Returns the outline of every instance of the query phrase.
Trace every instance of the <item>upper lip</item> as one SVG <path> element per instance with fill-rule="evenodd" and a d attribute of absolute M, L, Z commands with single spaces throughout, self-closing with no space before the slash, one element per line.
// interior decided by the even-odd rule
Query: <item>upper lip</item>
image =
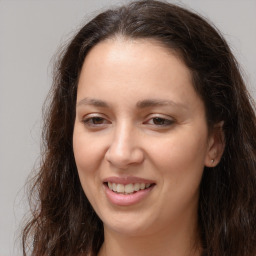
<path fill-rule="evenodd" d="M 155 182 L 151 180 L 138 177 L 132 176 L 126 176 L 122 177 L 112 176 L 113 177 L 108 177 L 103 180 L 103 183 L 107 183 L 108 182 L 113 183 L 126 185 L 128 184 L 143 183 L 154 184 Z"/>

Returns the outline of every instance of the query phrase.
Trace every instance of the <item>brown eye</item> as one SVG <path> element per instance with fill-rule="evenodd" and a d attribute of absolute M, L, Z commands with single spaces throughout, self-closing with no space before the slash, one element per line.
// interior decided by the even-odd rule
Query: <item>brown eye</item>
<path fill-rule="evenodd" d="M 86 118 L 83 120 L 82 121 L 86 126 L 91 127 L 99 127 L 109 124 L 110 122 L 104 118 L 99 116 L 94 116 Z"/>
<path fill-rule="evenodd" d="M 92 119 L 91 117 L 91 122 L 95 125 L 103 124 L 104 123 L 104 119 L 100 117 L 93 117 Z"/>
<path fill-rule="evenodd" d="M 171 125 L 173 122 L 170 120 L 164 118 L 156 117 L 151 119 L 153 120 L 152 121 L 154 125 L 162 126 Z"/>

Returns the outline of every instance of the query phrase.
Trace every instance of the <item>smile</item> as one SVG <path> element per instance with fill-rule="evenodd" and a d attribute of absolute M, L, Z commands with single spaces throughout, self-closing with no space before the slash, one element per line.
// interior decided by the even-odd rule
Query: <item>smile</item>
<path fill-rule="evenodd" d="M 144 200 L 150 195 L 156 184 L 156 183 L 143 182 L 140 178 L 140 180 L 136 179 L 137 182 L 134 181 L 122 180 L 111 179 L 111 181 L 106 181 L 104 182 L 105 192 L 106 196 L 111 204 L 118 206 L 129 206 L 134 205 Z"/>
<path fill-rule="evenodd" d="M 132 183 L 124 185 L 125 184 L 121 184 L 108 182 L 107 184 L 109 189 L 113 191 L 114 192 L 121 194 L 131 194 L 140 190 L 144 190 L 150 187 L 153 184 L 147 183 L 138 183 L 132 184 Z"/>

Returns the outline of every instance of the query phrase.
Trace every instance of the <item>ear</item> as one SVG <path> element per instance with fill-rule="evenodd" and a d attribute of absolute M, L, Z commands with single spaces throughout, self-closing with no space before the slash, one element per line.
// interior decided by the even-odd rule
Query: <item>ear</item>
<path fill-rule="evenodd" d="M 207 153 L 205 159 L 205 166 L 208 167 L 215 167 L 219 163 L 224 151 L 225 147 L 225 138 L 223 130 L 223 128 L 224 120 L 213 126 L 213 128 L 209 136 L 208 143 L 208 148 Z"/>

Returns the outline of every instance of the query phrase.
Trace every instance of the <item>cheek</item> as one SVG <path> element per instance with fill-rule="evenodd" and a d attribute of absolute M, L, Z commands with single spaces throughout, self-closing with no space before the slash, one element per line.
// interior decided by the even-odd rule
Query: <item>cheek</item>
<path fill-rule="evenodd" d="M 152 156 L 152 160 L 159 171 L 163 173 L 164 176 L 170 176 L 176 180 L 182 179 L 186 176 L 189 177 L 197 174 L 201 175 L 202 171 L 204 167 L 204 161 L 206 153 L 207 147 L 207 138 L 206 133 L 203 129 L 202 132 L 194 133 L 187 131 L 187 133 L 185 129 L 169 135 L 171 136 L 162 140 L 157 140 L 153 143 L 151 142 L 150 151 L 151 149 L 150 155 Z"/>
<path fill-rule="evenodd" d="M 101 163 L 102 157 L 102 151 L 99 143 L 97 143 L 97 139 L 93 138 L 88 134 L 86 134 L 81 128 L 74 126 L 73 143 L 73 147 L 74 155 L 79 177 L 82 187 L 86 196 L 92 205 L 96 206 L 95 198 L 95 194 L 98 193 L 95 185 L 100 183 L 98 170 Z"/>
<path fill-rule="evenodd" d="M 79 127 L 75 126 L 74 130 L 73 139 L 73 147 L 74 155 L 77 167 L 79 172 L 88 173 L 88 174 L 93 171 L 97 170 L 96 166 L 99 165 L 103 155 L 102 144 L 98 143 L 97 144 L 98 140 L 86 133 Z"/>
<path fill-rule="evenodd" d="M 161 191 L 159 198 L 159 205 L 162 201 L 163 204 L 158 207 L 161 209 L 167 209 L 164 215 L 167 220 L 169 215 L 178 216 L 183 212 L 190 210 L 192 212 L 197 206 L 199 188 L 204 167 L 204 157 L 206 150 L 206 141 L 204 136 L 202 134 L 203 140 L 199 135 L 191 138 L 190 133 L 182 133 L 182 137 L 177 132 L 176 136 L 171 136 L 160 143 L 156 142 L 150 145 L 154 145 L 151 149 L 152 162 L 159 175 L 159 188 Z M 165 205 L 167 201 L 169 204 Z M 175 204 L 175 210 L 173 207 Z"/>
<path fill-rule="evenodd" d="M 77 168 L 80 181 L 84 191 L 88 199 L 91 197 L 91 193 L 93 193 L 94 185 L 98 178 L 97 173 L 98 168 L 101 162 L 100 145 L 96 143 L 94 139 L 83 131 L 84 130 L 80 128 L 75 126 L 74 128 L 73 141 L 73 148 L 75 160 Z"/>

